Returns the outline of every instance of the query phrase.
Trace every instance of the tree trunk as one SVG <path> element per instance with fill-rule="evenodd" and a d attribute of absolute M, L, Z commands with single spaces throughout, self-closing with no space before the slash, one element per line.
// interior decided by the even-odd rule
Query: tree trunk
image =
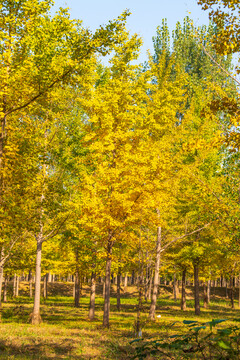
<path fill-rule="evenodd" d="M 150 281 L 149 276 L 149 266 L 150 265 L 146 264 L 146 276 L 145 281 L 144 296 L 146 302 L 148 298 L 148 293 L 149 279 Z M 147 255 L 148 257 L 148 252 Z"/>
<path fill-rule="evenodd" d="M 135 283 L 135 273 L 133 269 L 132 274 L 131 281 L 131 285 L 134 285 Z"/>
<path fill-rule="evenodd" d="M 3 277 L 3 266 L 4 265 L 0 266 L 0 310 L 1 312 L 2 302 L 2 293 Z M 1 317 L 0 320 L 1 322 Z"/>
<path fill-rule="evenodd" d="M 80 276 L 78 268 L 75 274 L 75 291 L 74 302 L 74 306 L 78 308 L 80 303 Z"/>
<path fill-rule="evenodd" d="M 45 274 L 44 279 L 44 288 L 43 295 L 44 299 L 47 299 L 48 295 L 48 274 Z"/>
<path fill-rule="evenodd" d="M 48 276 L 48 282 L 51 283 L 52 281 L 52 275 L 49 271 Z"/>
<path fill-rule="evenodd" d="M 89 319 L 92 320 L 94 319 L 95 313 L 95 302 L 96 284 L 96 273 L 94 272 L 92 272 L 91 281 L 90 299 L 89 315 Z"/>
<path fill-rule="evenodd" d="M 140 274 L 139 278 L 138 287 L 138 298 L 137 313 L 136 330 L 136 335 L 137 337 L 141 337 L 142 335 L 141 316 L 142 308 L 142 304 L 143 286 L 143 273 L 142 269 L 143 268 L 139 269 Z"/>
<path fill-rule="evenodd" d="M 7 301 L 7 293 L 8 279 L 10 277 L 6 276 L 5 277 L 4 285 L 3 298 L 3 302 L 6 303 Z"/>
<path fill-rule="evenodd" d="M 105 297 L 105 278 L 103 281 L 103 295 L 102 293 L 104 299 Z"/>
<path fill-rule="evenodd" d="M 238 285 L 239 289 L 238 300 L 238 306 L 240 309 L 240 275 L 239 273 L 239 278 Z"/>
<path fill-rule="evenodd" d="M 16 280 L 17 276 L 15 272 L 13 282 L 13 297 L 16 297 Z"/>
<path fill-rule="evenodd" d="M 207 286 L 205 281 L 203 285 L 204 300 L 204 308 L 207 308 L 208 303 L 207 298 Z"/>
<path fill-rule="evenodd" d="M 148 290 L 148 300 L 151 301 L 152 297 L 152 292 L 153 276 L 153 271 L 151 268 L 150 273 L 149 283 Z"/>
<path fill-rule="evenodd" d="M 155 271 L 154 276 L 153 287 L 153 291 L 151 304 L 150 308 L 149 317 L 152 321 L 153 320 L 155 319 L 155 313 L 157 300 L 159 281 L 159 272 L 160 264 L 161 244 L 161 227 L 158 227 L 157 230 L 157 235 L 156 252 Z"/>
<path fill-rule="evenodd" d="M 195 313 L 196 315 L 200 315 L 200 308 L 199 291 L 199 265 L 200 264 L 196 263 L 194 265 L 194 295 L 195 309 Z"/>
<path fill-rule="evenodd" d="M 121 305 L 121 267 L 118 267 L 117 282 L 117 310 L 120 311 Z"/>
<path fill-rule="evenodd" d="M 75 300 L 75 275 L 73 275 L 73 297 Z"/>
<path fill-rule="evenodd" d="M 234 279 L 232 276 L 230 279 L 230 294 L 231 306 L 233 310 L 235 308 L 234 301 Z"/>
<path fill-rule="evenodd" d="M 42 230 L 39 235 L 37 237 L 37 247 L 36 262 L 35 281 L 34 305 L 33 312 L 31 315 L 31 322 L 36 325 L 40 323 L 41 323 L 42 320 L 40 314 L 40 306 L 41 286 L 41 266 L 42 246 Z"/>
<path fill-rule="evenodd" d="M 185 311 L 186 309 L 186 269 L 183 269 L 182 274 L 182 288 L 181 295 L 182 293 L 181 300 L 181 310 Z"/>
<path fill-rule="evenodd" d="M 176 277 L 176 275 L 174 272 L 173 290 L 174 300 L 176 302 L 178 298 L 178 285 Z"/>
<path fill-rule="evenodd" d="M 209 279 L 207 282 L 207 306 L 210 302 L 210 298 L 211 290 L 211 282 Z"/>
<path fill-rule="evenodd" d="M 17 274 L 16 279 L 16 297 L 20 296 L 19 295 L 19 282 L 20 278 Z"/>
<path fill-rule="evenodd" d="M 31 299 L 33 295 L 32 286 L 33 281 L 32 272 L 33 271 L 29 270 L 29 274 L 28 278 L 29 284 L 29 296 Z"/>
<path fill-rule="evenodd" d="M 127 274 L 125 274 L 124 281 L 124 294 L 127 290 L 128 282 L 128 278 Z"/>
<path fill-rule="evenodd" d="M 111 266 L 112 248 L 113 244 L 112 243 L 112 235 L 110 231 L 109 235 L 107 247 L 106 269 L 105 284 L 105 288 L 104 305 L 103 324 L 104 327 L 109 327 L 110 303 L 110 294 L 111 280 L 110 275 L 111 277 Z"/>

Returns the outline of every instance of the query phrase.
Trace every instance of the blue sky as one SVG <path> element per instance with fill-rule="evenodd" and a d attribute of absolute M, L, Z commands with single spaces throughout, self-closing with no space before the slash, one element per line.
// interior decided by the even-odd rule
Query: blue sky
<path fill-rule="evenodd" d="M 108 20 L 116 18 L 124 9 L 130 9 L 132 15 L 128 18 L 127 27 L 131 33 L 138 33 L 142 38 L 144 43 L 140 55 L 139 61 L 142 62 L 147 59 L 146 52 L 148 48 L 152 53 L 152 38 L 156 33 L 157 26 L 160 25 L 163 18 L 167 18 L 169 29 L 173 30 L 177 21 L 182 22 L 183 18 L 188 15 L 194 20 L 195 25 L 208 24 L 208 16 L 206 12 L 202 11 L 200 6 L 197 5 L 197 0 L 113 0 L 55 0 L 55 8 L 64 7 L 70 7 L 71 18 L 76 18 L 82 20 L 85 27 L 87 27 L 94 31 L 99 25 L 106 24 Z"/>

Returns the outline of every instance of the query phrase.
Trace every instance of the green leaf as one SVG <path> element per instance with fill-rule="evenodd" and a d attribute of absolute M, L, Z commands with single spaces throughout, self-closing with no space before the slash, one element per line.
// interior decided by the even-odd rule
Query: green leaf
<path fill-rule="evenodd" d="M 226 343 L 222 340 L 219 340 L 221 341 L 217 341 L 219 342 L 217 343 L 219 347 L 221 347 L 223 349 L 228 350 L 232 348 Z"/>
<path fill-rule="evenodd" d="M 204 329 L 206 329 L 206 326 L 197 326 L 199 327 L 195 327 L 191 329 L 195 331 L 195 332 L 199 332 L 199 330 Z"/>
<path fill-rule="evenodd" d="M 187 325 L 193 324 L 198 322 L 197 321 L 189 320 L 183 320 L 183 323 Z"/>

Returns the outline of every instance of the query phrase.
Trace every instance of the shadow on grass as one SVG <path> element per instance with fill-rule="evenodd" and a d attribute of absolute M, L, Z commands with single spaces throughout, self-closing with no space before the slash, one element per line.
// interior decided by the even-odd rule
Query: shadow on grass
<path fill-rule="evenodd" d="M 126 346 L 121 346 L 118 344 L 117 335 L 115 339 L 110 339 L 103 333 L 105 332 L 102 328 L 102 335 L 95 333 L 94 335 L 90 332 L 73 336 L 50 339 L 43 339 L 32 337 L 25 338 L 24 342 L 17 338 L 13 339 L 12 341 L 8 340 L 0 340 L 0 359 L 10 359 L 12 356 L 15 359 L 42 359 L 40 360 L 50 359 L 110 359 L 108 358 L 119 360 L 129 359 L 129 354 L 132 350 L 127 341 L 126 342 Z M 84 343 L 90 343 L 90 347 L 84 349 Z M 106 334 L 107 336 L 108 331 L 107 329 Z"/>

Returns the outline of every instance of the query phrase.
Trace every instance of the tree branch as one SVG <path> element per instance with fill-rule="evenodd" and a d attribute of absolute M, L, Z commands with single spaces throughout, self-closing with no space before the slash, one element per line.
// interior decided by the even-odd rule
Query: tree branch
<path fill-rule="evenodd" d="M 224 68 L 221 64 L 218 63 L 206 49 L 204 45 L 201 42 L 201 45 L 205 54 L 210 58 L 212 62 L 214 62 L 217 67 L 221 69 L 224 73 L 232 79 L 240 86 L 240 81 L 239 81 L 225 69 Z"/>
<path fill-rule="evenodd" d="M 162 247 L 161 252 L 162 252 L 177 241 L 191 235 L 195 233 L 197 233 L 201 231 L 210 225 L 210 223 L 209 223 L 207 224 L 206 224 L 202 227 L 191 232 L 183 235 L 179 237 L 175 238 L 167 244 L 166 245 Z"/>

